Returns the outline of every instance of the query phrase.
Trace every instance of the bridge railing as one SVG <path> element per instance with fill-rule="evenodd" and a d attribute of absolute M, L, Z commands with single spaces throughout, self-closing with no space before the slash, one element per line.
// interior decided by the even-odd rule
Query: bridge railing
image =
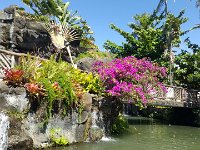
<path fill-rule="evenodd" d="M 28 58 L 32 58 L 36 59 L 37 57 L 37 60 L 42 61 L 47 61 L 46 59 L 40 58 L 36 56 L 32 56 L 24 53 L 18 53 L 10 51 L 0 49 L 0 79 L 2 79 L 4 74 L 3 71 L 5 68 L 9 68 L 7 69 L 14 67 L 14 65 L 15 65 L 21 62 L 25 58 L 26 61 Z"/>
<path fill-rule="evenodd" d="M 3 76 L 3 69 L 6 68 L 10 68 L 14 67 L 14 66 L 16 63 L 16 56 L 11 54 L 9 54 L 9 52 L 4 50 L 0 50 L 0 78 L 4 77 Z"/>
<path fill-rule="evenodd" d="M 155 101 L 156 100 L 163 100 L 167 101 L 182 102 L 188 105 L 200 105 L 200 92 L 197 90 L 189 89 L 181 87 L 176 86 L 172 86 L 166 85 L 165 86 L 167 90 L 167 93 L 166 93 L 162 91 L 157 91 L 154 93 L 152 95 Z"/>

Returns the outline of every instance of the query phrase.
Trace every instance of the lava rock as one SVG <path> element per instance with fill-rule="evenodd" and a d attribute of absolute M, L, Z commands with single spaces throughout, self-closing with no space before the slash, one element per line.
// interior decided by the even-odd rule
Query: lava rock
<path fill-rule="evenodd" d="M 91 111 L 92 105 L 92 98 L 91 94 L 87 93 L 84 93 L 82 96 L 81 101 L 83 104 L 83 106 L 84 110 L 89 111 Z"/>
<path fill-rule="evenodd" d="M 8 148 L 6 149 L 11 150 L 32 150 L 33 148 L 33 141 L 30 137 L 26 136 L 25 137 L 16 135 L 13 135 L 9 137 L 8 144 Z"/>
<path fill-rule="evenodd" d="M 89 130 L 89 134 L 90 140 L 94 142 L 94 141 L 98 141 L 102 139 L 103 135 L 103 130 L 97 127 L 91 127 L 90 132 Z"/>

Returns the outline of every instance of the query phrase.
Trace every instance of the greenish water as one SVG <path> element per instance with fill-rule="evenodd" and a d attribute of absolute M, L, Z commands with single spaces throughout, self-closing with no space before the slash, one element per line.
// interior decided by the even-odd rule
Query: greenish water
<path fill-rule="evenodd" d="M 151 120 L 147 119 L 136 118 L 132 118 L 130 122 L 131 124 L 129 129 L 130 133 L 124 135 L 119 137 L 112 138 L 111 140 L 91 143 L 84 142 L 86 143 L 77 144 L 66 147 L 54 148 L 48 150 L 200 150 L 200 128 L 184 126 L 167 125 L 159 124 L 156 123 Z"/>

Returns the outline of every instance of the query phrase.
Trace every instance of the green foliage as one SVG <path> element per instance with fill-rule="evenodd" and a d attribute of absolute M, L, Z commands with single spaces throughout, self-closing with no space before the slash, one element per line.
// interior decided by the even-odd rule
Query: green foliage
<path fill-rule="evenodd" d="M 91 73 L 85 73 L 78 69 L 74 68 L 67 63 L 62 61 L 56 62 L 52 56 L 50 60 L 41 60 L 37 58 L 31 58 L 30 56 L 27 58 L 23 58 L 20 65 L 15 67 L 23 70 L 24 74 L 25 81 L 24 85 L 27 90 L 29 95 L 36 97 L 40 96 L 44 100 L 47 102 L 47 107 L 46 114 L 47 119 L 51 117 L 54 112 L 61 112 L 64 116 L 68 110 L 73 107 L 76 107 L 81 114 L 82 105 L 80 100 L 82 96 L 85 92 L 100 94 L 103 90 L 99 77 L 95 76 Z M 58 109 L 59 110 L 55 110 L 55 108 Z"/>
<path fill-rule="evenodd" d="M 69 145 L 69 142 L 67 138 L 62 135 L 60 135 L 61 128 L 55 129 L 54 128 L 50 130 L 50 134 L 51 138 L 50 136 L 52 142 L 53 142 L 54 145 L 63 146 L 67 145 L 68 143 Z"/>
<path fill-rule="evenodd" d="M 112 127 L 111 132 L 114 134 L 121 134 L 125 132 L 127 132 L 128 128 L 129 128 L 127 119 L 121 114 L 119 114 L 115 122 Z"/>
<path fill-rule="evenodd" d="M 21 112 L 19 112 L 16 110 L 10 110 L 12 111 L 8 111 L 7 113 L 9 117 L 19 119 L 23 119 L 25 116 L 25 114 Z"/>
<path fill-rule="evenodd" d="M 29 92 L 30 96 L 31 95 L 40 96 L 42 95 L 35 95 L 40 93 L 35 90 L 36 85 L 41 88 L 44 94 L 42 94 L 43 99 L 47 101 L 48 105 L 46 112 L 47 112 L 47 118 L 50 118 L 55 110 L 54 109 L 56 103 L 60 103 L 57 105 L 62 105 L 62 109 L 64 114 L 67 110 L 69 108 L 77 101 L 77 97 L 74 91 L 74 89 L 68 72 L 68 68 L 70 68 L 70 67 L 67 63 L 63 62 L 56 62 L 53 57 L 49 60 L 40 61 L 37 59 L 33 59 L 29 57 L 29 58 L 24 60 L 18 68 L 20 68 L 24 71 L 26 79 L 27 82 L 26 82 L 25 86 Z M 34 91 L 34 93 L 30 93 L 32 91 Z"/>
<path fill-rule="evenodd" d="M 92 51 L 88 51 L 84 53 L 79 54 L 77 58 L 76 57 L 76 61 L 82 59 L 83 58 L 87 58 L 85 57 L 89 58 L 93 58 L 97 60 L 104 58 L 114 59 L 115 56 L 111 53 L 107 52 L 105 52 L 97 50 L 90 50 Z"/>
<path fill-rule="evenodd" d="M 99 76 L 95 76 L 91 73 L 81 72 L 81 70 L 77 69 L 71 69 L 70 72 L 71 77 L 72 81 L 75 81 L 81 85 L 83 89 L 83 92 L 85 92 L 97 94 L 101 94 L 103 90 L 102 84 L 99 78 Z"/>
<path fill-rule="evenodd" d="M 81 35 L 80 47 L 88 48 L 97 49 L 98 47 L 94 44 L 95 40 L 96 39 L 92 36 L 93 32 L 89 26 L 88 26 L 86 21 L 81 21 L 81 25 L 79 29 L 78 27 L 78 29 Z"/>
<path fill-rule="evenodd" d="M 72 12 L 68 11 L 69 2 L 65 3 L 61 0 L 22 0 L 22 2 L 23 2 L 29 6 L 34 12 L 37 16 L 48 16 L 54 18 L 52 17 L 57 17 L 61 23 L 65 24 L 66 23 L 75 25 L 76 21 L 80 20 L 81 18 L 77 16 L 76 15 L 77 12 L 71 15 L 71 13 Z"/>
<path fill-rule="evenodd" d="M 23 74 L 24 79 L 26 83 L 30 82 L 35 79 L 33 79 L 33 78 L 40 66 L 41 65 L 40 62 L 39 58 L 35 57 L 31 57 L 31 55 L 26 56 L 28 57 L 23 57 L 23 55 L 20 59 L 20 64 L 14 67 L 17 69 L 22 70 L 23 70 L 24 73 Z"/>
<path fill-rule="evenodd" d="M 78 25 L 82 23 L 81 22 L 82 18 L 81 17 L 77 15 L 77 10 L 75 13 L 71 13 L 68 9 L 70 3 L 68 2 L 65 3 L 61 0 L 22 0 L 22 2 L 23 2 L 29 6 L 34 12 L 36 16 L 45 16 L 49 17 L 50 21 L 51 20 L 57 19 L 55 20 L 60 22 L 60 23 L 65 25 L 66 24 L 70 26 L 76 28 L 80 26 Z"/>
<path fill-rule="evenodd" d="M 73 89 L 72 84 L 70 80 L 69 76 L 64 68 L 66 67 L 66 63 L 60 62 L 61 63 L 57 63 L 51 59 L 50 61 L 42 62 L 42 66 L 38 69 L 37 73 L 34 77 L 35 81 L 43 86 L 46 91 L 48 102 L 49 103 L 48 112 L 49 116 L 51 116 L 51 112 L 53 108 L 54 102 L 56 100 L 60 100 L 64 101 L 65 107 L 65 109 L 73 104 L 76 100 L 76 96 Z M 55 87 L 55 84 L 57 84 L 57 87 Z"/>
<path fill-rule="evenodd" d="M 165 17 L 162 12 L 159 16 L 155 15 L 146 14 L 138 15 L 134 16 L 135 22 L 128 24 L 132 31 L 131 33 L 124 31 L 113 24 L 112 23 L 110 27 L 124 37 L 126 41 L 120 45 L 115 44 L 114 42 L 108 41 L 104 44 L 105 49 L 106 49 L 115 54 L 119 57 L 124 57 L 132 55 L 138 58 L 148 57 L 149 58 L 153 61 L 154 61 L 158 62 L 163 61 L 163 54 L 166 49 L 168 49 L 169 39 L 167 38 L 169 33 L 171 38 L 170 43 L 171 44 L 172 42 L 172 46 L 177 46 L 180 42 L 180 36 L 184 34 L 185 32 L 180 31 L 180 26 L 187 21 L 187 19 L 183 17 L 184 11 L 181 11 L 177 17 L 176 17 L 172 14 L 169 13 L 165 21 Z"/>
<path fill-rule="evenodd" d="M 192 49 L 192 53 L 182 50 L 182 52 L 176 56 L 176 60 L 175 61 L 176 65 L 175 72 L 175 81 L 177 85 L 183 86 L 188 88 L 197 89 L 197 90 L 200 89 L 200 48 L 198 45 L 194 44 L 191 43 L 189 39 L 186 40 L 186 41 L 188 45 L 189 46 L 187 47 Z"/>

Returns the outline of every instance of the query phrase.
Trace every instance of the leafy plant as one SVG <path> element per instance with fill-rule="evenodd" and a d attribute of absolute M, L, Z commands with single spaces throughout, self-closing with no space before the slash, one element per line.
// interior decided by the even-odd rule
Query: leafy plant
<path fill-rule="evenodd" d="M 41 65 L 41 59 L 40 59 L 36 57 L 31 57 L 31 55 L 26 56 L 28 57 L 21 57 L 20 60 L 20 64 L 15 66 L 16 69 L 23 70 L 23 76 L 25 81 L 23 82 L 27 83 L 35 81 L 34 80 L 34 76 L 36 73 L 38 69 Z"/>
<path fill-rule="evenodd" d="M 39 85 L 34 83 L 26 83 L 24 86 L 29 93 L 30 94 L 37 95 L 38 96 L 45 95 L 44 89 Z"/>
<path fill-rule="evenodd" d="M 67 23 L 71 25 L 76 25 L 78 20 L 79 22 L 81 18 L 76 15 L 77 12 L 76 11 L 73 15 L 69 10 L 68 12 L 69 2 L 65 3 L 61 0 L 22 0 L 22 2 L 23 2 L 29 6 L 34 12 L 37 16 L 47 16 L 51 18 L 56 17 L 61 23 L 65 24 Z"/>
<path fill-rule="evenodd" d="M 46 92 L 49 107 L 48 108 L 48 115 L 51 116 L 51 114 L 55 100 L 59 100 L 62 103 L 66 105 L 65 109 L 73 104 L 76 100 L 77 99 L 73 89 L 72 83 L 71 83 L 68 72 L 67 73 L 66 67 L 68 67 L 68 64 L 64 62 L 58 62 L 60 63 L 55 62 L 53 56 L 49 61 L 45 61 L 41 62 L 41 66 L 37 71 L 33 78 L 35 82 L 43 86 Z"/>
<path fill-rule="evenodd" d="M 55 144 L 53 145 L 64 146 L 68 144 L 69 144 L 69 142 L 67 138 L 62 135 L 60 135 L 61 128 L 55 129 L 54 128 L 50 130 L 50 140 Z"/>
<path fill-rule="evenodd" d="M 187 39 L 186 42 L 188 46 L 192 51 L 193 52 L 188 52 L 184 50 L 180 51 L 182 52 L 176 56 L 175 62 L 176 64 L 174 78 L 175 76 L 175 83 L 178 85 L 189 88 L 194 89 L 200 89 L 200 48 L 198 45 L 194 44 L 193 45 L 189 39 Z"/>
<path fill-rule="evenodd" d="M 112 134 L 123 134 L 125 131 L 126 133 L 129 127 L 127 119 L 120 113 L 117 118 L 115 122 L 112 126 L 111 130 Z"/>
<path fill-rule="evenodd" d="M 94 75 L 91 73 L 81 72 L 81 70 L 77 69 L 71 68 L 70 73 L 72 81 L 74 81 L 78 83 L 82 88 L 83 91 L 81 92 L 85 92 L 97 94 L 101 94 L 103 90 L 103 88 L 101 82 L 101 81 L 98 75 Z"/>

